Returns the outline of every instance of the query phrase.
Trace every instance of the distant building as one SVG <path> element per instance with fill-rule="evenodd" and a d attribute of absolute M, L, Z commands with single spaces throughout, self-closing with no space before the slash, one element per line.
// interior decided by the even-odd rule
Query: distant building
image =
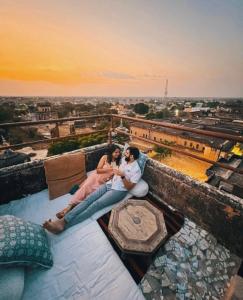
<path fill-rule="evenodd" d="M 133 142 L 135 141 L 139 142 L 139 139 L 136 139 L 136 137 L 141 137 L 149 139 L 158 142 L 164 143 L 168 142 L 172 142 L 177 146 L 190 152 L 194 154 L 198 153 L 200 155 L 206 158 L 211 160 L 216 161 L 221 157 L 226 157 L 228 153 L 234 145 L 234 143 L 230 141 L 222 139 L 211 137 L 204 136 L 186 131 L 183 131 L 183 126 L 181 126 L 181 130 L 159 127 L 161 126 L 153 126 L 145 124 L 133 123 L 130 127 L 130 133 L 135 136 L 132 138 Z M 152 145 L 148 141 L 148 146 Z"/>
<path fill-rule="evenodd" d="M 35 112 L 31 114 L 33 121 L 45 120 L 54 119 L 58 117 L 57 112 L 52 110 L 51 105 L 48 103 L 38 103 L 36 108 L 36 112 Z"/>
<path fill-rule="evenodd" d="M 47 113 L 51 112 L 51 108 L 50 104 L 46 103 L 40 103 L 38 104 L 37 105 L 37 111 L 43 113 Z"/>
<path fill-rule="evenodd" d="M 220 167 L 216 165 L 212 165 L 211 167 L 207 169 L 206 173 L 209 178 L 208 177 L 207 183 L 227 192 L 235 195 L 239 197 L 243 198 L 243 174 L 236 173 L 230 170 L 225 169 Z M 233 155 L 227 158 L 220 158 L 218 162 L 220 162 L 226 164 L 235 168 L 239 170 L 243 170 L 243 157 L 241 156 Z"/>
<path fill-rule="evenodd" d="M 204 118 L 203 118 L 191 120 L 191 124 L 198 124 L 198 128 L 211 131 L 215 131 L 229 134 L 238 135 L 242 135 L 243 133 L 243 122 L 240 120 L 227 119 L 223 119 L 212 117 L 206 117 Z M 185 122 L 185 126 L 187 126 Z"/>
<path fill-rule="evenodd" d="M 127 132 L 129 131 L 128 128 L 127 128 L 123 125 L 123 121 L 121 118 L 120 123 L 118 128 L 117 126 L 117 129 L 122 131 Z"/>
<path fill-rule="evenodd" d="M 84 120 L 77 120 L 75 121 L 74 122 L 74 127 L 77 128 L 86 128 L 86 121 Z"/>
<path fill-rule="evenodd" d="M 88 120 L 82 119 L 80 120 L 75 120 L 74 123 L 74 128 L 77 129 L 94 129 L 94 130 L 98 128 L 100 123 L 103 121 L 107 121 L 104 119 L 100 120 L 86 119 Z"/>
<path fill-rule="evenodd" d="M 210 110 L 210 108 L 208 107 L 194 106 L 196 107 L 186 107 L 184 110 L 184 112 L 192 114 L 194 114 L 202 112 L 209 112 Z"/>
<path fill-rule="evenodd" d="M 165 109 L 166 107 L 166 105 L 162 103 L 161 103 L 157 105 L 156 105 L 153 107 L 155 111 L 160 111 Z"/>
<path fill-rule="evenodd" d="M 10 167 L 8 166 L 10 166 L 19 164 L 30 161 L 30 158 L 28 154 L 13 151 L 10 149 L 8 149 L 4 151 L 3 154 L 0 155 L 0 168 Z"/>

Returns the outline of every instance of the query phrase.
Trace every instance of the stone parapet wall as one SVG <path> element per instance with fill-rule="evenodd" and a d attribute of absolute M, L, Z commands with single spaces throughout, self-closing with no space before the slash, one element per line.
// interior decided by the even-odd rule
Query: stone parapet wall
<path fill-rule="evenodd" d="M 192 220 L 204 229 L 213 234 L 218 241 L 240 257 L 243 257 L 243 199 L 237 197 L 220 191 L 216 188 L 204 183 L 195 180 L 181 173 L 154 160 L 149 159 L 145 167 L 144 178 L 148 183 L 150 188 L 150 192 L 156 195 L 162 201 L 176 209 Z"/>
<path fill-rule="evenodd" d="M 45 173 L 43 163 L 40 159 L 32 162 L 20 164 L 18 165 L 0 169 L 0 204 L 7 203 L 12 200 L 15 200 L 26 196 L 26 195 L 35 193 L 41 191 L 47 187 L 45 177 Z"/>
<path fill-rule="evenodd" d="M 225 246 L 240 257 L 243 257 L 243 237 L 242 233 L 243 223 L 243 200 L 239 198 L 217 190 L 216 188 L 204 183 L 195 180 L 185 175 L 154 160 L 150 159 L 147 162 L 143 178 L 148 182 L 150 188 L 150 192 L 156 195 L 162 201 L 176 209 L 192 220 L 204 229 L 213 234 L 220 243 Z M 39 160 L 7 168 L 0 169 L 0 204 L 8 202 L 40 191 L 47 188 L 46 184 L 43 160 Z M 95 169 L 101 156 L 107 151 L 107 143 L 95 146 L 89 147 L 74 151 L 69 153 L 82 151 L 86 153 L 86 170 L 89 171 Z"/>
<path fill-rule="evenodd" d="M 0 204 L 7 203 L 12 200 L 15 200 L 24 197 L 29 194 L 33 194 L 47 188 L 45 176 L 44 165 L 44 160 L 60 156 L 60 155 L 49 157 L 43 160 L 38 160 L 9 167 L 0 169 Z M 100 144 L 100 145 L 89 147 L 74 151 L 68 153 L 76 153 L 81 151 L 86 154 L 86 170 L 87 172 L 95 169 L 101 156 L 106 152 L 107 148 L 107 144 Z"/>

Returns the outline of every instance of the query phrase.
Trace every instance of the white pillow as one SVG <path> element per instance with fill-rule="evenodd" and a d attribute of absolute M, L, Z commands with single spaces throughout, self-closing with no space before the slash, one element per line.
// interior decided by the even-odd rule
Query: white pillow
<path fill-rule="evenodd" d="M 1 265 L 0 268 L 0 299 L 3 300 L 21 300 L 24 288 L 25 275 L 25 271 L 24 267 L 5 267 Z"/>
<path fill-rule="evenodd" d="M 138 183 L 129 191 L 129 193 L 136 197 L 142 197 L 146 196 L 149 190 L 149 187 L 147 183 L 142 179 L 140 179 Z"/>

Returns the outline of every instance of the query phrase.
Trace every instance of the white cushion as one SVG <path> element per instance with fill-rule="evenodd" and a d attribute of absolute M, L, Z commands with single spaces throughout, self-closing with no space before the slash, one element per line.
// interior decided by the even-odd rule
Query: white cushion
<path fill-rule="evenodd" d="M 142 197 L 146 196 L 149 190 L 149 187 L 147 183 L 142 179 L 140 179 L 138 183 L 134 186 L 134 188 L 129 191 L 129 193 L 136 197 Z"/>
<path fill-rule="evenodd" d="M 24 288 L 25 272 L 25 271 L 24 267 L 7 267 L 1 266 L 0 269 L 0 299 L 3 300 L 21 300 Z"/>

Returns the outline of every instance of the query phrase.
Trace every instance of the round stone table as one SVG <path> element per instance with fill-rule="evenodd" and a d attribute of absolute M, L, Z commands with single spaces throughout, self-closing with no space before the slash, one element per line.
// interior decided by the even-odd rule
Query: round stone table
<path fill-rule="evenodd" d="M 123 253 L 142 254 L 151 254 L 160 246 L 167 236 L 167 230 L 165 224 L 163 213 L 161 211 L 145 200 L 135 200 L 131 199 L 121 203 L 112 210 L 109 222 L 108 229 L 114 240 Z"/>

